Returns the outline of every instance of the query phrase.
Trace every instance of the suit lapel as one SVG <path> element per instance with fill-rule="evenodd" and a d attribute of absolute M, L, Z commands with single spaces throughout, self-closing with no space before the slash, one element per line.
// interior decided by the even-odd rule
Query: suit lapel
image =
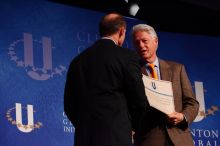
<path fill-rule="evenodd" d="M 141 68 L 141 72 L 145 75 L 148 76 L 145 66 L 142 66 Z"/>
<path fill-rule="evenodd" d="M 172 73 L 170 67 L 169 63 L 168 65 L 164 60 L 159 59 L 160 70 L 161 80 L 171 81 Z"/>

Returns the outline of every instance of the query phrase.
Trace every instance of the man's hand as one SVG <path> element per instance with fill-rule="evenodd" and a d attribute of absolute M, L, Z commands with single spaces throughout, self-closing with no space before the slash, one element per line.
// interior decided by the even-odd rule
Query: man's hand
<path fill-rule="evenodd" d="M 182 113 L 174 112 L 168 115 L 167 116 L 167 120 L 170 124 L 175 125 L 176 125 L 183 121 L 184 119 L 184 115 Z"/>

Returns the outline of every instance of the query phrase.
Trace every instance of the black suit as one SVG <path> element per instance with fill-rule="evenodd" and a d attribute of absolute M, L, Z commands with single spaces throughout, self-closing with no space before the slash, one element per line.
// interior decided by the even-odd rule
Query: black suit
<path fill-rule="evenodd" d="M 133 112 L 140 109 L 144 109 L 148 104 L 146 100 L 140 67 L 138 61 L 138 57 L 130 50 L 119 47 L 112 40 L 106 39 L 100 39 L 78 56 L 71 62 L 67 76 L 64 100 L 65 111 L 75 128 L 75 146 L 132 146 L 131 131 L 132 130 L 131 123 L 131 119 L 129 111 Z"/>

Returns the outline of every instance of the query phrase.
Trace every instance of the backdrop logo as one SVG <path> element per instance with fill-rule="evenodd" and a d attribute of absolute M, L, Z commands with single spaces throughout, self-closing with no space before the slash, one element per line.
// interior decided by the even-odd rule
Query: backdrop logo
<path fill-rule="evenodd" d="M 15 106 L 15 107 L 9 109 L 6 113 L 6 117 L 9 122 L 13 125 L 16 125 L 19 131 L 20 130 L 22 132 L 26 133 L 30 132 L 35 129 L 37 128 L 38 130 L 42 125 L 42 123 L 40 122 L 36 122 L 38 123 L 34 124 L 34 113 L 35 111 L 33 109 L 33 105 L 27 105 L 27 107 L 22 107 L 20 103 L 16 103 Z M 27 121 L 27 123 L 28 124 L 24 125 L 22 120 L 23 118 L 21 117 L 26 117 L 21 115 L 23 114 L 22 110 L 27 112 L 27 118 L 26 116 Z M 14 116 L 15 118 L 15 119 L 13 118 Z M 15 113 L 15 117 L 14 115 Z"/>
<path fill-rule="evenodd" d="M 42 41 L 37 40 L 33 40 L 32 36 L 33 35 L 28 33 L 24 33 L 23 39 L 19 39 L 10 44 L 10 46 L 8 49 L 8 54 L 10 55 L 10 59 L 16 63 L 17 67 L 21 67 L 24 68 L 27 73 L 32 79 L 39 80 L 46 80 L 53 77 L 55 75 L 62 75 L 65 70 L 66 72 L 66 67 L 62 65 L 60 65 L 57 67 L 53 68 L 52 61 L 52 48 L 54 48 L 51 44 L 51 38 L 46 37 L 42 37 Z M 36 63 L 41 64 L 42 67 L 38 67 L 35 65 Z"/>
<path fill-rule="evenodd" d="M 209 115 L 215 115 L 213 114 L 217 111 L 219 111 L 219 110 L 218 106 L 213 105 L 213 106 L 206 111 L 205 105 L 204 94 L 203 82 L 201 82 L 195 81 L 195 90 L 196 98 L 200 104 L 199 111 L 199 112 L 195 120 L 194 121 L 194 122 L 198 122 L 202 120 Z"/>

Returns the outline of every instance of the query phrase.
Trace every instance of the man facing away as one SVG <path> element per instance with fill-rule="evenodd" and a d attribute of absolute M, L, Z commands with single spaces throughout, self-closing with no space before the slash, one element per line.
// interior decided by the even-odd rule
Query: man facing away
<path fill-rule="evenodd" d="M 121 47 L 125 39 L 126 23 L 121 15 L 114 13 L 110 13 L 102 18 L 99 25 L 99 30 L 101 38 L 79 55 L 73 59 L 68 70 L 65 88 L 64 99 L 64 109 L 67 116 L 75 127 L 75 135 L 74 146 L 132 146 L 132 132 L 131 119 L 139 120 L 139 115 L 144 112 L 149 105 L 146 98 L 142 78 L 141 68 L 139 62 L 138 55 L 130 50 Z M 137 117 L 133 117 L 134 114 Z"/>
<path fill-rule="evenodd" d="M 171 61 L 166 61 L 161 59 L 157 57 L 158 37 L 153 27 L 145 24 L 139 24 L 132 27 L 132 38 L 134 45 L 142 59 L 141 61 L 142 67 L 142 73 L 149 76 L 151 71 L 149 68 L 150 64 L 153 64 L 156 71 L 156 75 L 158 79 L 164 80 L 172 82 L 174 101 L 175 108 L 175 112 L 169 115 L 167 115 L 153 108 L 147 111 L 145 116 L 139 124 L 134 137 L 135 141 L 135 146 L 194 146 L 192 136 L 189 129 L 189 125 L 191 124 L 198 114 L 199 104 L 195 97 L 189 80 L 185 69 L 184 65 Z"/>

